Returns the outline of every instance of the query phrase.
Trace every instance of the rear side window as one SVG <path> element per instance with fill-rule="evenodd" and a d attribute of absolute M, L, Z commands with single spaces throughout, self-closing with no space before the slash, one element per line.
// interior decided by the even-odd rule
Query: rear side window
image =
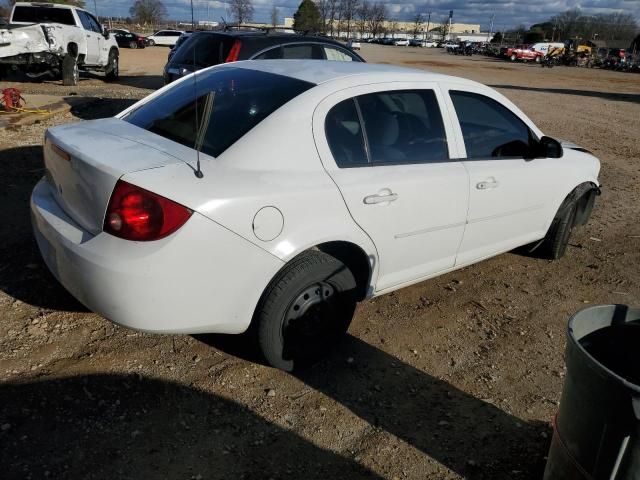
<path fill-rule="evenodd" d="M 297 44 L 293 45 L 284 45 L 282 48 L 282 59 L 314 59 L 323 60 L 324 58 L 319 45 L 313 44 Z"/>
<path fill-rule="evenodd" d="M 334 47 L 324 46 L 323 48 L 325 53 L 326 59 L 330 61 L 354 61 L 353 57 L 345 52 Z"/>
<path fill-rule="evenodd" d="M 254 57 L 254 59 L 259 60 L 277 59 L 281 59 L 282 57 L 282 50 L 280 46 L 273 48 L 266 51 Z"/>
<path fill-rule="evenodd" d="M 67 25 L 76 25 L 76 23 L 71 10 L 69 9 L 45 7 L 16 6 L 13 13 L 12 22 L 37 23 L 57 23 Z"/>
<path fill-rule="evenodd" d="M 447 160 L 448 156 L 446 135 L 440 110 L 435 94 L 432 90 L 414 90 L 412 91 L 391 91 L 368 94 L 357 97 L 357 101 L 360 108 L 369 149 L 372 164 L 415 163 L 424 163 Z"/>
<path fill-rule="evenodd" d="M 344 168 L 364 165 L 368 164 L 363 133 L 356 106 L 354 99 L 348 99 L 334 106 L 327 115 L 325 123 L 325 132 L 329 146 L 336 163 L 339 167 Z"/>
<path fill-rule="evenodd" d="M 219 64 L 224 63 L 231 49 L 234 42 L 233 38 L 222 35 L 216 35 L 204 33 L 190 35 L 171 60 L 171 63 L 187 65 L 191 65 L 202 68 Z"/>
<path fill-rule="evenodd" d="M 533 142 L 533 135 L 525 123 L 512 112 L 500 103 L 488 97 L 474 93 L 459 91 L 451 91 L 450 95 L 460 124 L 466 148 L 467 158 L 474 159 L 485 159 L 505 157 L 523 157 L 527 155 Z"/>
<path fill-rule="evenodd" d="M 314 86 L 310 83 L 288 77 L 246 69 L 226 68 L 207 71 L 197 75 L 197 82 L 183 81 L 162 95 L 139 107 L 127 115 L 123 120 L 193 149 L 198 145 L 205 154 L 217 157 L 254 127 L 276 110 L 297 96 Z"/>

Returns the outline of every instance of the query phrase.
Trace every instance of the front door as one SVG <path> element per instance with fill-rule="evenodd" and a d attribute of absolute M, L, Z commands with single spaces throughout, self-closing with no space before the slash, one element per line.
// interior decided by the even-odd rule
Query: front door
<path fill-rule="evenodd" d="M 85 31 L 87 46 L 87 50 L 85 56 L 85 63 L 89 65 L 100 65 L 107 62 L 101 62 L 101 50 L 104 39 L 99 23 L 91 15 L 84 11 L 78 10 L 77 12 Z"/>
<path fill-rule="evenodd" d="M 531 158 L 531 147 L 536 141 L 530 128 L 514 113 L 501 103 L 479 91 L 449 90 L 452 107 L 458 120 L 466 151 L 466 159 L 463 163 L 469 174 L 469 209 L 464 237 L 458 255 L 457 264 L 464 265 L 514 248 L 542 238 L 548 225 L 550 207 L 556 197 L 557 171 L 557 160 L 548 158 Z"/>
<path fill-rule="evenodd" d="M 314 134 L 323 164 L 337 185 L 353 219 L 371 238 L 377 248 L 379 267 L 376 291 L 380 292 L 422 279 L 453 267 L 464 230 L 468 203 L 468 176 L 462 163 L 448 159 L 456 156 L 456 147 L 446 142 L 451 132 L 450 122 L 444 121 L 440 108 L 441 94 L 434 84 L 421 82 L 402 84 L 365 86 L 342 91 L 323 101 L 314 115 Z"/>

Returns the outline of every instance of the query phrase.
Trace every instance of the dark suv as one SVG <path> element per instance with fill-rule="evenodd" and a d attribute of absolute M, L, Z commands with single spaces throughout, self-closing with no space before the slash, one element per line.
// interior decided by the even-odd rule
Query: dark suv
<path fill-rule="evenodd" d="M 325 37 L 288 33 L 279 33 L 272 31 L 240 31 L 195 32 L 175 50 L 164 69 L 163 76 L 166 84 L 194 71 L 218 64 L 242 60 L 259 59 L 309 59 L 365 62 L 361 57 L 343 44 Z"/>

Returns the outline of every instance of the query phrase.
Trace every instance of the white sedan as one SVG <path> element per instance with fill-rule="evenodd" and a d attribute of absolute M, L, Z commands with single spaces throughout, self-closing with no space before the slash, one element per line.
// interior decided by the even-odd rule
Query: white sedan
<path fill-rule="evenodd" d="M 160 30 L 147 37 L 147 40 L 150 46 L 158 45 L 161 46 L 168 46 L 173 47 L 177 42 L 181 35 L 186 32 L 175 30 Z"/>
<path fill-rule="evenodd" d="M 394 45 L 397 46 L 409 46 L 410 42 L 408 39 L 399 39 L 394 41 Z"/>
<path fill-rule="evenodd" d="M 463 267 L 524 245 L 549 259 L 563 256 L 572 227 L 587 222 L 598 188 L 599 160 L 582 148 L 546 137 L 512 102 L 490 88 L 468 80 L 416 70 L 354 62 L 266 61 L 227 64 L 205 69 L 165 87 L 112 118 L 59 126 L 47 130 L 44 151 L 46 175 L 33 190 L 31 206 L 35 235 L 46 264 L 63 285 L 86 306 L 118 324 L 149 332 L 240 333 L 253 325 L 268 363 L 287 371 L 322 354 L 347 330 L 357 302 Z"/>

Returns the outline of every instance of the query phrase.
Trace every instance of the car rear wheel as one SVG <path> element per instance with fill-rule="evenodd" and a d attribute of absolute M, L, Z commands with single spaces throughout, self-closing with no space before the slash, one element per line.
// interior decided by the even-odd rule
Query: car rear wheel
<path fill-rule="evenodd" d="M 119 58 L 118 54 L 116 50 L 111 50 L 109 54 L 108 63 L 105 70 L 105 79 L 108 81 L 113 81 L 119 79 Z"/>
<path fill-rule="evenodd" d="M 133 49 L 137 49 L 138 47 L 138 46 L 137 42 L 133 41 L 129 43 L 129 48 Z"/>
<path fill-rule="evenodd" d="M 68 54 L 64 56 L 62 63 L 62 81 L 64 86 L 77 86 L 79 82 L 79 69 L 78 65 L 77 58 Z"/>
<path fill-rule="evenodd" d="M 309 251 L 300 255 L 281 271 L 271 284 L 263 296 L 254 318 L 257 327 L 259 346 L 267 362 L 274 367 L 287 371 L 309 364 L 323 356 L 346 332 L 351 321 L 356 305 L 356 281 L 350 270 L 341 262 L 328 254 L 318 251 Z"/>

